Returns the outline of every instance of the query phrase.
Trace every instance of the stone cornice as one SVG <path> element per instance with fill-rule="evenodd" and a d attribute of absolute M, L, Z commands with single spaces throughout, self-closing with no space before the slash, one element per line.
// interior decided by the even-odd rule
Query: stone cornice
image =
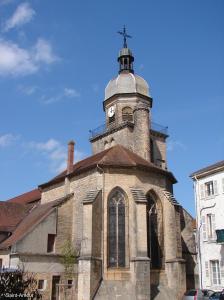
<path fill-rule="evenodd" d="M 138 97 L 148 101 L 150 109 L 152 106 L 153 99 L 151 97 L 135 92 L 137 93 L 119 93 L 114 95 L 109 98 L 104 100 L 103 103 L 103 108 L 105 112 L 105 107 L 108 102 L 110 102 L 119 97 Z"/>

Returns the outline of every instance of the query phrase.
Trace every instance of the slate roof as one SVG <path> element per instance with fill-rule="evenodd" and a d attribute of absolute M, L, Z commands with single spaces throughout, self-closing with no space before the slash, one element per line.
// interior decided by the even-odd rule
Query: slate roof
<path fill-rule="evenodd" d="M 33 207 L 23 220 L 21 221 L 15 229 L 11 236 L 0 244 L 0 249 L 6 249 L 20 240 L 29 232 L 52 212 L 56 207 L 60 205 L 68 199 L 72 194 L 70 194 L 66 196 L 47 203 L 45 204 L 40 204 L 40 203 Z"/>
<path fill-rule="evenodd" d="M 191 175 L 190 173 L 190 177 L 195 177 L 193 176 L 197 175 L 211 171 L 212 171 L 219 168 L 224 167 L 224 160 L 217 162 L 214 164 L 208 166 L 204 168 L 200 169 L 199 170 L 194 172 Z"/>
<path fill-rule="evenodd" d="M 124 147 L 120 145 L 115 146 L 110 148 L 89 157 L 85 159 L 80 161 L 73 165 L 73 170 L 68 176 L 70 177 L 86 171 L 98 167 L 96 166 L 105 167 L 118 168 L 122 167 L 127 168 L 138 168 L 147 170 L 159 173 L 168 176 L 171 180 L 173 184 L 177 182 L 175 178 L 172 173 L 157 166 Z M 66 170 L 51 180 L 39 186 L 41 188 L 43 188 L 62 181 L 67 174 Z"/>
<path fill-rule="evenodd" d="M 16 203 L 25 204 L 32 203 L 40 200 L 41 198 L 41 193 L 39 189 L 34 189 L 34 190 L 27 192 L 23 194 L 7 200 L 8 202 L 12 202 Z"/>
<path fill-rule="evenodd" d="M 0 231 L 7 232 L 12 232 L 14 231 L 16 227 L 27 214 L 30 208 L 28 206 L 21 204 L 17 203 L 1 202 L 0 200 Z"/>

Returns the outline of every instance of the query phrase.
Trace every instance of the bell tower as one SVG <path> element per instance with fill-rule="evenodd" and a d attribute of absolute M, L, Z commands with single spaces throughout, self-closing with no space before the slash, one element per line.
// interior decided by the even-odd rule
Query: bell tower
<path fill-rule="evenodd" d="M 119 52 L 117 60 L 119 65 L 118 76 L 110 80 L 105 89 L 105 97 L 103 103 L 103 108 L 105 112 L 105 124 L 90 132 L 90 141 L 92 144 L 93 152 L 94 154 L 104 150 L 117 144 L 122 145 L 147 160 L 152 162 L 153 154 L 153 148 L 151 134 L 151 116 L 152 98 L 149 91 L 148 83 L 141 77 L 135 74 L 134 69 L 134 56 L 132 52 L 128 47 L 127 42 L 127 38 L 131 38 L 131 36 L 127 34 L 125 27 L 122 31 L 117 32 L 123 36 L 123 47 Z M 158 166 L 165 167 L 165 163 L 161 164 Z M 160 161 L 165 161 L 163 157 Z M 162 137 L 164 140 L 165 136 Z"/>

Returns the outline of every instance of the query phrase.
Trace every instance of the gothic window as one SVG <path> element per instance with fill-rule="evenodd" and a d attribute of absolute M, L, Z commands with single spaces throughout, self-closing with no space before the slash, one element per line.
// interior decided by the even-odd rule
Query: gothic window
<path fill-rule="evenodd" d="M 124 107 L 122 110 L 122 120 L 125 121 L 133 121 L 133 112 L 131 108 L 129 107 Z"/>
<path fill-rule="evenodd" d="M 147 240 L 148 252 L 148 256 L 151 260 L 151 265 L 152 269 L 157 269 L 161 267 L 161 252 L 158 234 L 159 236 L 158 223 L 158 218 L 156 204 L 152 197 L 148 195 L 147 200 Z"/>
<path fill-rule="evenodd" d="M 108 205 L 108 262 L 108 267 L 125 267 L 125 197 L 123 193 L 119 190 L 115 190 L 109 198 Z"/>

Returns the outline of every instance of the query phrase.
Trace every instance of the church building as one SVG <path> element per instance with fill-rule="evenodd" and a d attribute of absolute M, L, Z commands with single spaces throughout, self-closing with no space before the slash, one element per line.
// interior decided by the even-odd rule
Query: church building
<path fill-rule="evenodd" d="M 60 291 L 66 288 L 71 293 L 64 299 L 91 300 L 112 300 L 116 299 L 139 300 L 153 299 L 158 300 L 181 300 L 186 289 L 195 287 L 195 268 L 196 260 L 194 232 L 194 221 L 190 214 L 177 202 L 173 194 L 173 185 L 177 182 L 173 174 L 168 170 L 166 152 L 167 128 L 153 123 L 151 113 L 153 101 L 148 83 L 134 72 L 134 57 L 131 50 L 127 47 L 126 36 L 124 31 L 124 44 L 118 55 L 119 70 L 117 76 L 106 85 L 103 106 L 105 117 L 105 125 L 91 131 L 90 142 L 92 146 L 92 155 L 74 164 L 74 141 L 68 143 L 68 158 L 66 170 L 46 183 L 40 184 L 37 189 L 0 203 L 0 267 L 11 268 L 22 267 L 27 271 L 36 274 L 39 289 L 43 295 L 43 299 L 59 300 Z M 62 262 L 64 247 L 69 240 L 77 256 L 70 277 L 66 276 L 65 267 Z"/>

